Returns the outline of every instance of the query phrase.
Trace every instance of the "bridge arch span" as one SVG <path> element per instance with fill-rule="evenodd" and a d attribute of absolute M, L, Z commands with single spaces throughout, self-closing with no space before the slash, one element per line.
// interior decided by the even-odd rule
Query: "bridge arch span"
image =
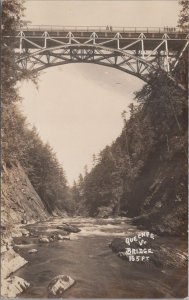
<path fill-rule="evenodd" d="M 71 63 L 89 63 L 96 64 L 104 66 L 111 67 L 137 77 L 146 82 L 148 81 L 148 74 L 156 71 L 158 66 L 154 66 L 150 63 L 145 60 L 130 53 L 126 53 L 120 49 L 114 49 L 99 45 L 83 45 L 73 44 L 71 45 L 59 46 L 53 47 L 46 49 L 42 49 L 35 51 L 31 53 L 25 53 L 17 59 L 17 63 L 20 69 L 25 69 L 29 70 L 40 71 L 50 67 L 63 65 Z"/>
<path fill-rule="evenodd" d="M 109 30 L 103 27 L 70 27 L 42 27 L 33 26 L 19 29 L 16 37 L 6 36 L 7 43 L 12 43 L 15 49 L 17 57 L 16 63 L 20 69 L 39 71 L 49 67 L 71 63 L 92 63 L 112 67 L 138 77 L 144 81 L 148 81 L 149 74 L 158 70 L 166 72 L 170 77 L 174 75 L 174 71 L 184 52 L 188 50 L 189 38 L 187 31 L 180 30 L 179 28 L 166 29 L 166 27 L 162 28 L 126 28 L 122 27 Z"/>

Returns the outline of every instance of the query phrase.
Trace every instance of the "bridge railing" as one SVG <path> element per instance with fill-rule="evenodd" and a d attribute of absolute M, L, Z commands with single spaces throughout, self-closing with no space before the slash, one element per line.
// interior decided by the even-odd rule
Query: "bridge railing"
<path fill-rule="evenodd" d="M 143 33 L 141 32 L 150 33 L 182 33 L 187 31 L 180 28 L 176 27 L 167 27 L 169 26 L 161 27 L 124 27 L 104 26 L 69 26 L 41 25 L 25 25 L 17 29 L 19 30 L 26 31 L 44 31 L 50 32 L 55 31 L 76 32 L 116 32 Z"/>

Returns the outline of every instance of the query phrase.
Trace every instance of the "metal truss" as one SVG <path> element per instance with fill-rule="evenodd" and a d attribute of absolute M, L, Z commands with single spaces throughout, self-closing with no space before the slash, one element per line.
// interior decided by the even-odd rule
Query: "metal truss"
<path fill-rule="evenodd" d="M 121 32 L 101 32 L 79 31 L 70 32 L 60 31 L 41 31 L 21 30 L 14 40 L 14 45 L 17 56 L 16 62 L 20 70 L 29 70 L 40 71 L 46 68 L 71 63 L 92 63 L 115 68 L 130 74 L 136 76 L 144 81 L 148 81 L 149 74 L 158 70 L 163 70 L 172 76 L 176 67 L 180 60 L 183 54 L 188 48 L 189 41 L 187 33 L 180 32 L 164 33 L 154 33 L 149 31 L 144 33 Z M 10 39 L 12 37 L 5 37 Z"/>

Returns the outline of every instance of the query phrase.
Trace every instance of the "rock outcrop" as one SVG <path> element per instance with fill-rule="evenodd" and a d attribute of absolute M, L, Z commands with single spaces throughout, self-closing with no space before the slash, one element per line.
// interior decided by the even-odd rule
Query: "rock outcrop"
<path fill-rule="evenodd" d="M 27 262 L 26 260 L 19 255 L 12 249 L 6 251 L 1 254 L 1 278 L 7 278 L 7 277 L 18 269 L 25 265 Z"/>
<path fill-rule="evenodd" d="M 16 164 L 18 165 L 14 165 L 9 168 L 5 167 L 3 168 L 2 177 L 2 185 L 1 208 L 1 220 L 2 224 L 11 226 L 11 224 L 33 222 L 48 219 L 49 215 L 43 203 L 33 187 L 25 172 L 19 163 Z"/>
<path fill-rule="evenodd" d="M 18 254 L 11 248 L 7 250 L 7 247 L 6 250 L 1 253 L 1 297 L 6 298 L 15 297 L 19 294 L 25 289 L 29 286 L 29 283 L 24 280 L 23 279 L 16 276 L 12 276 L 13 271 L 14 272 L 26 264 L 27 262 L 25 259 Z"/>
<path fill-rule="evenodd" d="M 4 298 L 14 298 L 18 295 L 22 293 L 25 289 L 27 289 L 30 285 L 27 281 L 17 276 L 12 276 L 5 280 L 4 281 L 1 288 L 1 297 Z"/>

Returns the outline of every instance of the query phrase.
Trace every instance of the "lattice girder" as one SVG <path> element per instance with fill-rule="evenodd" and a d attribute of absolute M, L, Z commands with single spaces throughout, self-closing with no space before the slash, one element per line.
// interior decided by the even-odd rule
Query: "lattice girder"
<path fill-rule="evenodd" d="M 93 63 L 112 67 L 136 76 L 146 82 L 149 74 L 157 70 L 163 70 L 169 74 L 173 74 L 174 70 L 183 54 L 188 48 L 189 40 L 186 32 L 173 32 L 169 33 L 163 32 L 134 32 L 111 32 L 103 31 L 99 32 L 81 31 L 70 32 L 64 31 L 39 31 L 23 30 L 18 32 L 16 38 L 8 37 L 3 38 L 14 45 L 17 56 L 17 64 L 20 69 L 34 70 L 39 71 L 49 67 L 71 63 Z"/>

